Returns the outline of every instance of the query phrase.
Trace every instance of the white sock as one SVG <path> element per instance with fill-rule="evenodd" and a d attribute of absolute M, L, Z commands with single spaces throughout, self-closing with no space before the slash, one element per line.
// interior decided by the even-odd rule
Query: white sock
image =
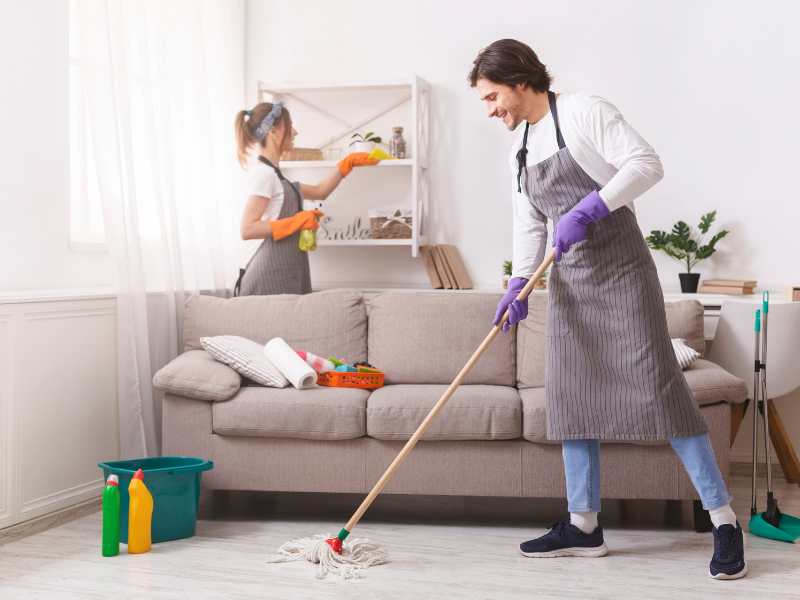
<path fill-rule="evenodd" d="M 577 513 L 570 513 L 570 523 L 585 533 L 590 534 L 598 527 L 598 512 L 579 512 Z"/>
<path fill-rule="evenodd" d="M 719 528 L 722 524 L 729 524 L 735 527 L 737 522 L 736 516 L 729 503 L 723 506 L 713 510 L 709 511 L 710 518 L 715 528 Z"/>

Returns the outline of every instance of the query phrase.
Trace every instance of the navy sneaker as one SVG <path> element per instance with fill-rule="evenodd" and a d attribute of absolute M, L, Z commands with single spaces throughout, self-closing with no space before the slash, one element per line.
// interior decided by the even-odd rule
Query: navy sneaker
<path fill-rule="evenodd" d="M 714 551 L 709 570 L 710 576 L 715 579 L 728 580 L 744 577 L 747 572 L 747 566 L 744 559 L 743 536 L 742 529 L 737 521 L 736 528 L 729 524 L 723 524 L 718 529 L 712 527 L 714 542 Z"/>
<path fill-rule="evenodd" d="M 587 534 L 567 521 L 558 521 L 541 537 L 520 544 L 520 551 L 525 557 L 540 558 L 546 558 L 570 556 L 583 557 L 601 557 L 609 552 L 604 542 L 602 528 L 598 526 L 591 534 Z"/>

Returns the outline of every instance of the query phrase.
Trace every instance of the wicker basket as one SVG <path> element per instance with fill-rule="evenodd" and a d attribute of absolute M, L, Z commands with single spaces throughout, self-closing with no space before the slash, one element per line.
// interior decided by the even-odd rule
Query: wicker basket
<path fill-rule="evenodd" d="M 409 211 L 405 211 L 397 210 L 393 211 L 379 210 L 369 210 L 370 230 L 370 237 L 373 239 L 410 239 L 412 236 L 412 218 Z"/>
<path fill-rule="evenodd" d="M 314 148 L 294 148 L 294 149 L 286 151 L 281 155 L 281 160 L 288 161 L 308 161 L 323 160 L 323 154 L 322 150 Z"/>

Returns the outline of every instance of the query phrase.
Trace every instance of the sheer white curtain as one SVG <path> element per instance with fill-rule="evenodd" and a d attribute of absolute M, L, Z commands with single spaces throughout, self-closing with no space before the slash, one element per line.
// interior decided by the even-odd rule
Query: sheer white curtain
<path fill-rule="evenodd" d="M 87 177 L 96 177 L 106 239 L 118 269 L 118 394 L 121 456 L 130 457 L 159 454 L 160 411 L 152 387 L 154 333 L 170 359 L 179 353 L 179 331 L 185 294 L 209 290 L 218 294 L 233 286 L 241 248 L 238 233 L 239 205 L 236 187 L 241 180 L 235 157 L 233 126 L 234 114 L 244 106 L 244 0 L 75 0 L 71 2 L 71 47 L 81 79 L 76 101 L 82 105 L 91 164 Z M 160 315 L 153 316 L 153 306 L 160 307 Z"/>

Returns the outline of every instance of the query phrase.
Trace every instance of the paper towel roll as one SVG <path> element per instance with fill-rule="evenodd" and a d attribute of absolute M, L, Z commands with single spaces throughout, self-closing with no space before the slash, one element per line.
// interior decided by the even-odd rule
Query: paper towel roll
<path fill-rule="evenodd" d="M 306 389 L 315 386 L 317 381 L 317 374 L 282 338 L 277 337 L 270 340 L 264 347 L 264 354 L 281 372 L 289 381 L 293 386 L 299 389 Z"/>

